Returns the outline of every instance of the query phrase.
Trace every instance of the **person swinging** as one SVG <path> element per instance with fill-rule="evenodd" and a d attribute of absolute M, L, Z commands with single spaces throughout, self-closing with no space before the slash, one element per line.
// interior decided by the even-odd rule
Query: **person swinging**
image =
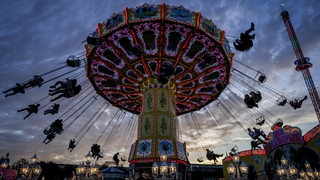
<path fill-rule="evenodd" d="M 58 93 L 60 93 L 60 95 L 50 100 L 52 102 L 57 100 L 63 97 L 68 98 L 69 98 L 73 97 L 79 94 L 81 90 L 81 86 L 79 85 L 76 86 L 69 89 L 63 90 L 56 93 L 48 94 L 52 96 Z"/>
<path fill-rule="evenodd" d="M 44 111 L 44 115 L 49 114 L 49 113 L 53 115 L 59 112 L 60 105 L 55 103 L 51 106 L 52 107 Z"/>
<path fill-rule="evenodd" d="M 277 105 L 281 106 L 285 106 L 287 102 L 287 98 L 285 96 L 281 95 L 276 101 Z"/>
<path fill-rule="evenodd" d="M 16 82 L 16 86 L 7 90 L 3 91 L 4 94 L 6 94 L 5 97 L 11 96 L 16 94 L 19 93 L 25 94 L 25 89 L 29 88 L 30 87 L 32 88 L 37 86 L 40 87 L 42 86 L 43 82 L 44 81 L 42 77 L 38 75 L 34 75 L 36 76 L 32 76 L 34 77 L 26 83 L 23 84 L 17 83 Z M 12 91 L 11 93 L 7 94 L 8 92 Z"/>
<path fill-rule="evenodd" d="M 115 162 L 117 167 L 118 165 L 119 167 L 119 160 L 120 162 L 119 157 L 119 153 L 118 151 L 115 155 L 114 153 L 113 159 Z"/>
<path fill-rule="evenodd" d="M 235 39 L 237 40 L 233 43 L 236 50 L 241 51 L 248 51 L 253 45 L 253 41 L 251 40 L 254 40 L 255 36 L 255 34 L 251 35 L 250 34 L 251 32 L 255 30 L 253 21 L 251 24 L 251 27 L 243 33 L 240 34 L 240 39 Z"/>
<path fill-rule="evenodd" d="M 244 101 L 248 108 L 259 107 L 258 104 L 262 99 L 261 93 L 259 91 L 253 92 L 255 91 L 251 91 L 249 94 L 245 94 L 245 96 Z"/>
<path fill-rule="evenodd" d="M 260 135 L 256 133 L 249 128 L 247 129 L 248 131 L 248 135 L 254 140 L 256 140 L 260 143 L 266 144 L 263 139 L 262 139 L 259 137 Z"/>
<path fill-rule="evenodd" d="M 46 138 L 44 139 L 43 143 L 47 144 L 53 140 L 55 138 L 56 134 L 53 132 L 49 132 L 51 133 L 47 134 Z"/>
<path fill-rule="evenodd" d="M 255 127 L 253 127 L 253 129 L 256 135 L 258 136 L 262 136 L 265 140 L 269 140 L 269 138 L 267 138 L 267 137 L 263 130 L 259 129 Z"/>
<path fill-rule="evenodd" d="M 52 88 L 48 91 L 53 93 L 60 90 L 68 89 L 67 88 L 76 86 L 77 82 L 77 80 L 75 79 L 68 79 L 67 77 L 66 81 L 58 81 L 53 85 L 49 87 Z M 61 85 L 58 87 L 56 86 Z"/>
<path fill-rule="evenodd" d="M 260 91 L 255 91 L 257 92 L 252 91 L 249 93 L 256 103 L 260 102 L 262 99 L 262 97 Z"/>
<path fill-rule="evenodd" d="M 99 158 L 103 158 L 103 157 L 100 152 L 101 152 L 100 147 L 101 146 L 97 144 L 93 144 L 91 147 L 91 150 L 92 156 L 95 160 L 96 157 L 98 159 L 96 159 L 98 162 Z"/>
<path fill-rule="evenodd" d="M 4 94 L 6 94 L 5 97 L 11 96 L 16 94 L 19 93 L 25 94 L 25 88 L 23 84 L 17 83 L 16 82 L 16 86 L 7 90 L 3 91 Z M 7 93 L 11 91 L 12 91 L 11 93 Z"/>
<path fill-rule="evenodd" d="M 31 104 L 26 108 L 22 108 L 24 109 L 17 110 L 17 112 L 26 111 L 28 111 L 28 114 L 23 118 L 26 119 L 27 118 L 33 113 L 37 114 L 39 106 L 41 105 L 39 104 Z"/>
<path fill-rule="evenodd" d="M 251 97 L 247 94 L 245 94 L 245 96 L 244 101 L 248 108 L 258 107 L 257 108 L 259 107 L 255 100 L 253 100 L 255 99 Z"/>
<path fill-rule="evenodd" d="M 56 120 L 51 124 L 49 128 L 44 130 L 44 134 L 48 135 L 48 134 L 52 133 L 57 134 L 61 134 L 63 131 L 63 123 L 62 119 L 58 119 Z"/>
<path fill-rule="evenodd" d="M 256 140 L 252 140 L 251 143 L 251 150 L 260 149 L 261 149 L 260 144 L 262 143 L 260 141 Z"/>
<path fill-rule="evenodd" d="M 206 149 L 207 153 L 206 155 L 207 159 L 211 161 L 212 160 L 214 160 L 214 164 L 216 164 L 218 162 L 217 159 L 218 158 L 223 156 L 223 154 L 219 155 L 220 154 L 215 154 L 214 152 L 209 150 L 210 149 Z"/>
<path fill-rule="evenodd" d="M 29 88 L 30 86 L 32 88 L 37 86 L 40 87 L 42 86 L 43 82 L 44 81 L 42 77 L 38 75 L 34 75 L 36 76 L 32 76 L 34 77 L 26 83 L 24 85 L 25 88 Z"/>
<path fill-rule="evenodd" d="M 71 79 L 70 81 L 68 78 L 66 82 L 60 81 L 56 82 L 53 86 L 50 86 L 50 88 L 56 88 L 54 89 L 50 89 L 49 91 L 49 95 L 52 96 L 59 94 L 61 94 L 60 95 L 50 100 L 50 101 L 54 101 L 63 97 L 70 98 L 76 96 L 81 90 L 81 86 L 79 85 L 75 85 L 77 84 L 77 80 L 75 79 Z M 57 86 L 60 84 L 60 85 L 58 88 Z"/>
<path fill-rule="evenodd" d="M 307 99 L 307 96 L 304 96 L 304 98 L 300 100 L 296 99 L 293 100 L 288 103 L 294 108 L 294 110 L 301 108 L 303 101 Z"/>
<path fill-rule="evenodd" d="M 56 134 L 61 134 L 63 131 L 63 124 L 62 119 L 58 119 L 56 120 L 51 124 L 49 128 L 44 130 L 43 132 L 46 136 L 47 135 L 43 142 L 43 143 L 47 144 L 53 140 L 55 138 Z"/>
<path fill-rule="evenodd" d="M 75 139 L 71 139 L 69 143 L 68 149 L 66 150 L 70 150 L 71 153 L 76 146 L 76 144 L 74 143 L 76 143 Z"/>

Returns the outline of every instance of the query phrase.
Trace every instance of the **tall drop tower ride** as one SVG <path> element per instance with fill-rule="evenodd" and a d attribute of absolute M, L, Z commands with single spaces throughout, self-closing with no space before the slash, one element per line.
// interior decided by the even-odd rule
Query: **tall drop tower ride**
<path fill-rule="evenodd" d="M 303 53 L 291 22 L 288 11 L 282 11 L 281 15 L 287 31 L 297 59 L 295 62 L 297 71 L 301 71 L 307 87 L 310 96 L 313 104 L 314 109 L 316 113 L 319 122 L 320 124 L 320 100 L 311 75 L 309 69 L 313 65 L 308 61 L 311 60 L 307 57 L 304 57 Z"/>

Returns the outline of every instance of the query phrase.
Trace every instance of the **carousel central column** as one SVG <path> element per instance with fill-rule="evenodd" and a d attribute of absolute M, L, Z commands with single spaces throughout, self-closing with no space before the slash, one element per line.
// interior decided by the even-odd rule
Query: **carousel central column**
<path fill-rule="evenodd" d="M 174 83 L 170 81 L 165 85 L 160 84 L 155 80 L 151 78 L 147 78 L 143 83 L 141 88 L 143 95 L 142 111 L 139 119 L 138 130 L 138 140 L 151 140 L 152 147 L 151 148 L 151 157 L 158 157 L 161 155 L 165 154 L 169 157 L 174 155 L 177 153 L 174 153 L 175 149 L 173 146 L 175 140 L 177 140 L 177 125 L 178 121 L 175 112 L 174 104 L 175 92 L 176 88 Z"/>
<path fill-rule="evenodd" d="M 141 83 L 142 101 L 142 108 L 138 123 L 138 134 L 136 142 L 132 145 L 129 157 L 130 166 L 134 174 L 143 172 L 146 173 L 151 174 L 151 167 L 158 166 L 163 166 L 160 156 L 166 155 L 168 164 L 178 167 L 177 171 L 177 175 L 184 170 L 189 161 L 186 155 L 186 144 L 178 141 L 178 119 L 176 115 L 175 102 L 175 97 L 176 87 L 175 83 L 170 81 L 166 84 L 159 83 L 156 79 L 148 78 Z"/>

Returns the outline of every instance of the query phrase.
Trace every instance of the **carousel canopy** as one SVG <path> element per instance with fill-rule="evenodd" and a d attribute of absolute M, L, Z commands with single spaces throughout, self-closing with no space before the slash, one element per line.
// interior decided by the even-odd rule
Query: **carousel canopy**
<path fill-rule="evenodd" d="M 86 49 L 87 61 L 87 75 L 98 94 L 115 106 L 133 113 L 138 114 L 141 112 L 142 98 L 142 85 L 148 79 L 155 79 L 163 74 L 168 75 L 169 82 L 175 83 L 175 106 L 177 115 L 179 115 L 199 109 L 218 98 L 221 93 L 229 82 L 233 56 L 223 30 L 222 32 L 213 22 L 201 16 L 199 12 L 193 12 L 182 7 L 178 7 L 163 5 L 148 5 L 146 4 L 136 8 L 128 8 L 103 22 L 98 24 L 97 30 L 90 34 L 87 39 Z M 162 87 L 161 82 L 149 85 L 152 87 Z M 174 71 L 171 74 L 167 71 Z"/>

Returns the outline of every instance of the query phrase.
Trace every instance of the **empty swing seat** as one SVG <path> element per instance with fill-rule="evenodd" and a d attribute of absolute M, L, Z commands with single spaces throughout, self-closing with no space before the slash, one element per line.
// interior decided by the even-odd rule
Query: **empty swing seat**
<path fill-rule="evenodd" d="M 268 78 L 264 75 L 260 75 L 258 79 L 259 82 L 264 83 L 267 79 Z"/>

